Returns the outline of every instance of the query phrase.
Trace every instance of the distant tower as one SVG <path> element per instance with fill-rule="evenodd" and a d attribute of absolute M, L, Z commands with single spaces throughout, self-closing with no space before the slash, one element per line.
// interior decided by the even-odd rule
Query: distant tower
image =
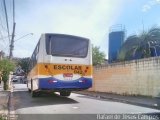
<path fill-rule="evenodd" d="M 115 25 L 111 27 L 110 26 L 109 35 L 109 44 L 108 57 L 109 57 L 108 59 L 109 63 L 115 62 L 117 60 L 117 56 L 119 52 L 120 48 L 122 45 L 124 41 L 125 35 L 125 27 L 121 25 Z"/>

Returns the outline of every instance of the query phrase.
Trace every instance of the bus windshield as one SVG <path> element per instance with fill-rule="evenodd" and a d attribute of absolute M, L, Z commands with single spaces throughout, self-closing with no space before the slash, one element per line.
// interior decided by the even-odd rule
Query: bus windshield
<path fill-rule="evenodd" d="M 87 39 L 73 36 L 57 35 L 49 35 L 47 36 L 46 34 L 46 51 L 48 55 L 58 56 L 71 57 L 78 57 L 83 58 L 87 56 L 88 50 L 88 45 L 89 40 Z"/>

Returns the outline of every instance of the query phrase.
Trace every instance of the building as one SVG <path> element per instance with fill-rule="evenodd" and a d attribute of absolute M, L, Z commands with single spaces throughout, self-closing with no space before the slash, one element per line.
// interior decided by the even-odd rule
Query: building
<path fill-rule="evenodd" d="M 116 62 L 117 60 L 117 56 L 122 45 L 124 41 L 125 37 L 125 30 L 124 26 L 120 25 L 114 25 L 116 26 L 112 26 L 110 29 L 109 38 L 109 44 L 108 57 L 108 61 L 109 63 Z"/>

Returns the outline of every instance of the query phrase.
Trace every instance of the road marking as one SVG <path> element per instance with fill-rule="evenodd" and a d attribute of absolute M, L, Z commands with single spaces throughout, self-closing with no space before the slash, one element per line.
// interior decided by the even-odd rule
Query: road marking
<path fill-rule="evenodd" d="M 75 106 L 71 108 L 75 109 L 78 109 L 80 107 Z"/>
<path fill-rule="evenodd" d="M 159 106 L 157 104 L 153 104 L 153 106 Z"/>

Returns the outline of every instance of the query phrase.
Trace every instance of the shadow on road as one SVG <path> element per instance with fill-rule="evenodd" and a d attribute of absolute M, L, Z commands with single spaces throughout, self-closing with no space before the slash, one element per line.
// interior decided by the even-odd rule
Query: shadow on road
<path fill-rule="evenodd" d="M 27 91 L 14 91 L 13 94 L 14 98 L 13 96 L 13 102 L 16 110 L 17 109 L 31 107 L 42 106 L 51 105 L 66 104 L 72 104 L 79 103 L 73 99 L 65 97 L 62 97 L 57 94 L 53 93 L 49 93 L 45 92 L 42 93 L 37 97 L 32 98 L 30 93 Z"/>

